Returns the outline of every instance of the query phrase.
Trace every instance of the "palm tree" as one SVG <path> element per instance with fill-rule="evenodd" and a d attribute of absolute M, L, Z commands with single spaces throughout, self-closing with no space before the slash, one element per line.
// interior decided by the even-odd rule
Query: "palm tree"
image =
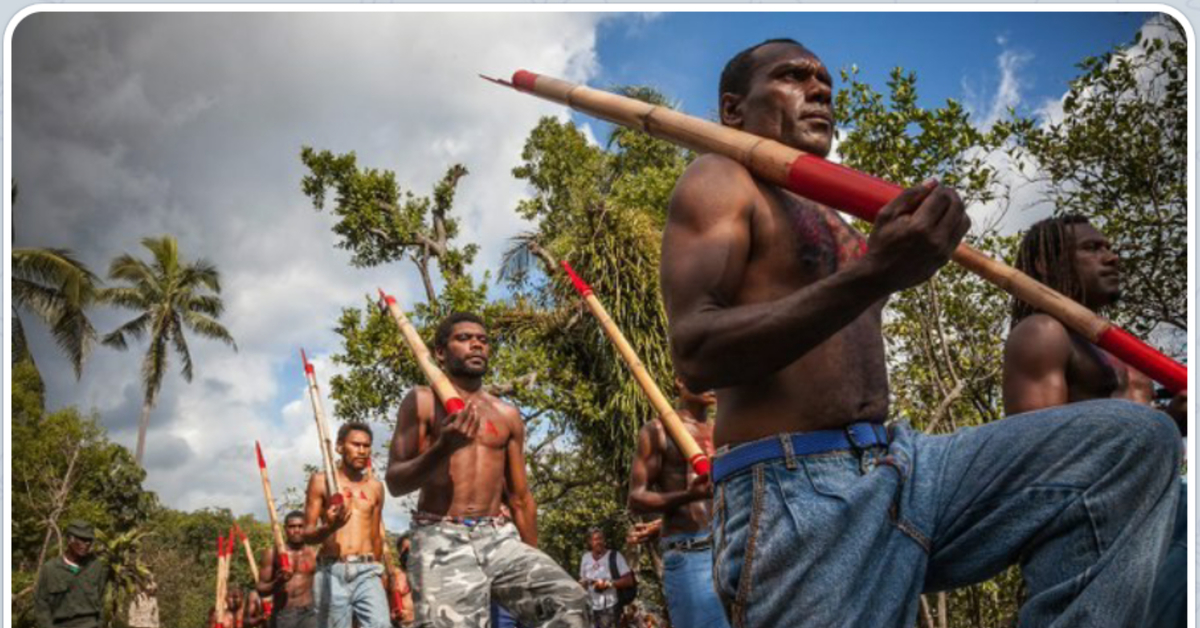
<path fill-rule="evenodd" d="M 177 240 L 172 236 L 167 235 L 157 238 L 143 238 L 142 245 L 151 252 L 153 259 L 150 264 L 125 253 L 113 260 L 109 270 L 109 279 L 129 285 L 105 289 L 102 296 L 109 304 L 139 311 L 137 316 L 103 338 L 104 345 L 120 349 L 126 349 L 126 334 L 139 338 L 148 334 L 149 344 L 142 365 L 142 379 L 144 398 L 135 457 L 138 464 L 142 463 L 149 415 L 157 399 L 167 366 L 169 350 L 172 346 L 182 363 L 181 374 L 189 383 L 193 376 L 193 363 L 185 336 L 185 329 L 205 337 L 222 341 L 236 350 L 236 344 L 227 329 L 216 320 L 224 309 L 220 294 L 219 273 L 213 265 L 204 260 L 186 264 L 180 257 Z"/>
<path fill-rule="evenodd" d="M 12 274 L 12 306 L 14 363 L 26 359 L 32 360 L 18 309 L 23 309 L 33 313 L 48 326 L 54 338 L 71 363 L 77 378 L 81 377 L 82 367 L 95 343 L 97 335 L 85 311 L 98 300 L 99 279 L 67 249 L 16 247 L 11 250 Z M 14 181 L 12 195 L 14 207 L 17 199 L 17 188 Z"/>

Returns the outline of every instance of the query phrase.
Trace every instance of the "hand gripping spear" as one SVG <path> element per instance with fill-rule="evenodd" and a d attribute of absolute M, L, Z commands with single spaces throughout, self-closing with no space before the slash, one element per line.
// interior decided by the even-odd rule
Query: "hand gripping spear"
<path fill-rule="evenodd" d="M 330 438 L 324 413 L 321 405 L 319 389 L 317 383 L 313 366 L 307 359 L 305 352 L 301 348 L 301 354 L 305 372 L 308 393 L 312 407 L 320 441 L 326 482 L 326 489 L 330 505 L 335 506 L 340 505 L 344 499 L 337 476 L 333 453 L 333 444 Z"/>
<path fill-rule="evenodd" d="M 574 287 L 583 299 L 632 372 L 637 382 L 651 402 L 666 430 L 687 459 L 698 476 L 708 475 L 710 468 L 710 461 L 684 426 L 682 421 L 661 391 L 622 333 L 593 292 L 592 288 L 577 275 L 567 261 L 564 260 L 560 263 L 569 276 Z"/>
<path fill-rule="evenodd" d="M 663 107 L 519 69 L 510 82 L 483 78 L 648 134 L 695 151 L 717 153 L 736 160 L 756 176 L 822 204 L 842 210 L 872 223 L 881 208 L 901 193 L 902 187 L 781 144 L 777 142 Z M 1187 369 L 1083 306 L 1009 266 L 995 260 L 965 244 L 960 244 L 951 259 L 1003 290 L 1060 320 L 1063 324 L 1176 393 L 1186 390 Z"/>
<path fill-rule="evenodd" d="M 466 405 L 448 378 L 437 365 L 436 361 L 417 332 L 396 302 L 395 298 L 379 290 L 382 309 L 389 313 L 399 328 L 405 343 L 412 352 L 431 387 L 441 401 L 447 414 L 454 414 Z"/>
<path fill-rule="evenodd" d="M 265 461 L 260 445 L 256 440 L 256 451 L 264 495 L 267 505 L 268 514 L 272 530 L 276 555 L 278 558 L 280 569 L 284 571 L 291 571 L 290 558 L 287 552 L 277 514 Z"/>

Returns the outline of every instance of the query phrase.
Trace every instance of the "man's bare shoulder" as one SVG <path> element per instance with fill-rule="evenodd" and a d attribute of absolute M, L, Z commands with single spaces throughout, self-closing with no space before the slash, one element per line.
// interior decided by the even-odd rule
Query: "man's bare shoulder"
<path fill-rule="evenodd" d="M 421 420 L 428 420 L 432 418 L 434 413 L 434 392 L 427 386 L 414 386 L 405 396 L 401 403 L 402 408 L 408 407 L 414 409 L 417 418 Z"/>
<path fill-rule="evenodd" d="M 1071 343 L 1070 334 L 1064 324 L 1049 315 L 1038 313 L 1029 316 L 1019 322 L 1010 332 L 1005 348 L 1006 360 L 1019 359 L 1027 359 L 1035 357 L 1045 360 L 1067 359 L 1070 353 Z"/>
<path fill-rule="evenodd" d="M 736 214 L 751 209 L 760 194 L 756 180 L 744 166 L 731 158 L 715 154 L 706 154 L 699 157 L 690 164 L 678 181 L 672 195 L 669 210 L 669 221 L 688 223 L 725 218 L 729 214 Z"/>
<path fill-rule="evenodd" d="M 647 437 L 655 449 L 660 449 L 663 443 L 662 440 L 665 434 L 665 427 L 657 416 L 644 423 L 639 432 Z"/>

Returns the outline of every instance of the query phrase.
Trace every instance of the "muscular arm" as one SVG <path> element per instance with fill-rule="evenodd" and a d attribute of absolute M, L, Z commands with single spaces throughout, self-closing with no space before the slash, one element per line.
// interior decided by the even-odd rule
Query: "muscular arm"
<path fill-rule="evenodd" d="M 325 486 L 324 475 L 320 473 L 314 473 L 310 478 L 306 493 L 305 510 L 305 526 L 302 538 L 306 544 L 318 545 L 324 543 L 328 537 L 336 532 L 337 528 L 323 518 L 325 501 Z"/>
<path fill-rule="evenodd" d="M 631 466 L 629 485 L 628 508 L 635 513 L 645 513 L 664 512 L 675 509 L 702 497 L 685 488 L 680 491 L 660 492 L 650 488 L 658 479 L 661 472 L 662 456 L 658 423 L 652 422 L 644 426 L 640 432 L 636 454 Z"/>
<path fill-rule="evenodd" d="M 1069 389 L 1066 375 L 1071 353 L 1071 341 L 1068 333 L 1062 324 L 1045 315 L 1034 315 L 1021 321 L 1011 332 L 1006 342 L 1004 355 L 1003 394 L 1006 414 L 1010 415 L 1063 405 L 1069 402 Z"/>
<path fill-rule="evenodd" d="M 536 518 L 536 504 L 528 486 L 524 451 L 525 435 L 525 427 L 516 409 L 506 405 L 505 410 L 512 425 L 511 434 L 506 447 L 505 475 L 506 485 L 505 496 L 516 527 L 523 542 L 535 548 L 538 544 L 538 534 Z"/>
<path fill-rule="evenodd" d="M 760 196 L 756 182 L 743 167 L 728 158 L 707 155 L 697 160 L 680 179 L 672 198 L 664 238 L 661 267 L 662 290 L 670 324 L 670 339 L 676 366 L 689 388 L 696 390 L 722 388 L 757 381 L 784 368 L 837 332 L 891 292 L 877 279 L 863 260 L 774 301 L 734 306 L 733 302 L 746 274 L 752 247 L 752 217 Z"/>
<path fill-rule="evenodd" d="M 390 448 L 386 477 L 388 492 L 393 496 L 400 496 L 419 489 L 424 479 L 450 452 L 441 445 L 442 441 L 438 440 L 428 447 L 424 446 L 428 433 L 428 421 L 432 419 L 433 413 L 429 412 L 428 419 L 424 421 L 418 408 L 421 397 L 430 396 L 428 401 L 432 401 L 432 392 L 426 389 L 415 389 L 408 393 L 402 402 L 399 410 L 397 425 Z"/>
<path fill-rule="evenodd" d="M 386 531 L 383 525 L 382 518 L 382 510 L 384 499 L 384 491 L 381 483 L 374 482 L 372 488 L 378 493 L 372 514 L 372 529 L 376 531 L 372 550 L 374 555 L 379 562 L 384 562 L 384 543 L 386 543 Z"/>

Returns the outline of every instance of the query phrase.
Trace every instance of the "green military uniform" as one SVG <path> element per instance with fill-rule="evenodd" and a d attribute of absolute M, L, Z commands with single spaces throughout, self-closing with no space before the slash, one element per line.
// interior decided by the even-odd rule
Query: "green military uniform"
<path fill-rule="evenodd" d="M 43 565 L 39 572 L 34 595 L 34 610 L 38 628 L 100 628 L 103 599 L 107 576 L 107 566 L 99 559 L 94 556 L 80 565 L 73 565 L 62 557 L 54 558 Z M 73 525 L 67 529 L 68 535 L 78 530 Z M 91 527 L 87 525 L 86 532 L 90 538 Z"/>

